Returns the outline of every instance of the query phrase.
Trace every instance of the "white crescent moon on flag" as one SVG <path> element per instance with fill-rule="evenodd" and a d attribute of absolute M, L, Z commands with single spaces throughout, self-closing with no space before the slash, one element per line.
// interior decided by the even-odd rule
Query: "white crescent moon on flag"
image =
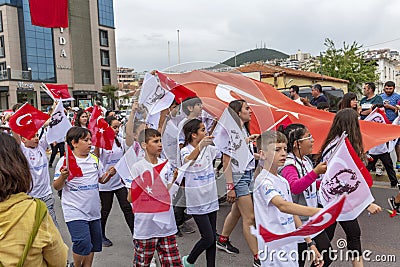
<path fill-rule="evenodd" d="M 52 95 L 57 96 L 61 98 L 61 96 L 57 91 L 56 92 L 54 88 L 51 88 L 50 91 L 54 94 Z"/>
<path fill-rule="evenodd" d="M 322 226 L 327 223 L 331 220 L 332 216 L 330 213 L 325 213 L 324 215 L 323 213 L 323 218 L 321 222 L 317 223 L 313 223 L 312 225 L 313 227 L 318 226 Z"/>
<path fill-rule="evenodd" d="M 32 114 L 30 113 L 26 113 L 28 114 L 25 114 L 21 116 L 19 116 L 16 120 L 16 122 L 17 126 L 21 126 L 19 127 L 24 126 L 22 125 L 21 125 L 20 121 L 24 118 L 28 116 L 32 117 Z M 28 123 L 26 124 L 25 125 L 30 124 Z"/>
<path fill-rule="evenodd" d="M 230 85 L 224 84 L 218 84 L 215 89 L 215 93 L 216 95 L 221 101 L 226 102 L 230 102 L 237 99 L 233 97 L 230 93 L 232 91 L 236 93 L 246 97 L 252 100 L 256 103 L 247 103 L 251 106 L 255 106 L 259 104 L 275 109 L 277 111 L 279 111 L 292 114 L 292 115 L 298 119 L 300 115 L 296 112 L 286 110 L 278 108 L 254 96 L 235 87 Z"/>

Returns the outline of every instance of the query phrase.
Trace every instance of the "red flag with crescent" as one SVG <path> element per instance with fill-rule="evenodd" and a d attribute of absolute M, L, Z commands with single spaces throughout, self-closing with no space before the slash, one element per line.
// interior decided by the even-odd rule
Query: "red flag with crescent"
<path fill-rule="evenodd" d="M 10 118 L 9 125 L 12 131 L 28 139 L 32 139 L 37 132 L 44 124 L 50 117 L 48 114 L 44 113 L 32 106 L 26 103 L 18 109 Z"/>
<path fill-rule="evenodd" d="M 345 201 L 347 195 L 342 195 L 338 200 L 331 205 L 323 209 L 311 218 L 304 224 L 300 227 L 295 230 L 295 231 L 283 234 L 276 234 L 271 232 L 265 228 L 261 225 L 259 225 L 258 233 L 256 234 L 261 236 L 265 242 L 270 242 L 283 239 L 281 242 L 291 243 L 294 237 L 305 237 L 316 234 L 323 230 L 335 222 L 341 211 Z"/>
<path fill-rule="evenodd" d="M 251 118 L 250 125 L 251 133 L 260 133 L 270 127 L 286 114 L 293 123 L 301 123 L 307 126 L 314 138 L 313 153 L 318 153 L 327 135 L 333 120 L 335 114 L 318 110 L 317 109 L 298 104 L 277 90 L 269 84 L 249 78 L 238 73 L 226 72 L 216 72 L 201 70 L 197 70 L 180 74 L 162 73 L 174 82 L 184 86 L 195 93 L 202 99 L 203 104 L 203 108 L 216 117 L 220 117 L 229 102 L 238 99 L 243 99 L 248 103 L 253 113 Z M 393 125 L 381 125 L 377 128 L 375 123 L 364 121 L 360 121 L 360 125 L 364 144 L 364 150 L 366 151 L 375 146 L 397 138 L 400 136 L 399 126 Z"/>
<path fill-rule="evenodd" d="M 91 131 L 92 135 L 92 144 L 97 147 L 106 149 L 107 150 L 112 150 L 113 142 L 114 144 L 115 135 L 114 131 L 105 120 L 105 119 L 101 117 L 101 110 L 97 105 L 94 109 L 89 121 L 88 128 Z"/>
<path fill-rule="evenodd" d="M 130 189 L 132 200 L 133 205 L 132 209 L 134 213 L 155 213 L 169 211 L 171 203 L 170 195 L 165 185 L 160 176 L 161 171 L 168 161 L 167 159 L 166 161 L 154 167 L 152 171 L 147 170 L 133 180 Z"/>
<path fill-rule="evenodd" d="M 68 90 L 68 85 L 66 84 L 43 84 L 44 86 L 43 88 L 45 89 L 46 93 L 48 93 L 53 100 L 69 101 L 74 99 L 70 94 Z"/>

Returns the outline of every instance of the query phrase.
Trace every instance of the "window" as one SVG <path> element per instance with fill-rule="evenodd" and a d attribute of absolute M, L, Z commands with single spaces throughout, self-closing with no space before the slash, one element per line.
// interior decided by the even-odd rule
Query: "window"
<path fill-rule="evenodd" d="M 0 32 L 3 32 L 3 24 L 2 17 L 2 13 L 0 10 Z"/>
<path fill-rule="evenodd" d="M 104 50 L 100 50 L 101 58 L 101 65 L 104 66 L 110 66 L 109 53 L 109 51 Z"/>
<path fill-rule="evenodd" d="M 105 46 L 107 47 L 109 46 L 108 41 L 108 32 L 104 30 L 100 30 L 100 44 L 101 46 Z"/>
<path fill-rule="evenodd" d="M 98 0 L 98 17 L 99 25 L 109 27 L 114 28 L 114 19 L 113 4 L 113 0 Z"/>
<path fill-rule="evenodd" d="M 110 72 L 109 70 L 102 70 L 102 83 L 103 87 L 105 85 L 111 85 Z"/>
<path fill-rule="evenodd" d="M 4 58 L 5 56 L 4 40 L 4 36 L 0 36 L 0 58 Z"/>

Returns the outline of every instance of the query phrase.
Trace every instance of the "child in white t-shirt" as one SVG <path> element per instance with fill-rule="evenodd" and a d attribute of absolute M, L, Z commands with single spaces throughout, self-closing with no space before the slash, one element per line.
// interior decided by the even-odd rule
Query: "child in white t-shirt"
<path fill-rule="evenodd" d="M 318 208 L 299 205 L 292 202 L 290 187 L 286 179 L 278 175 L 278 168 L 282 167 L 285 163 L 287 152 L 287 139 L 283 133 L 272 131 L 266 131 L 261 135 L 261 139 L 259 151 L 260 157 L 264 162 L 263 169 L 257 177 L 255 183 L 253 195 L 254 201 L 254 208 L 256 225 L 262 225 L 270 231 L 279 234 L 287 233 L 293 231 L 302 224 L 299 216 L 312 216 L 318 212 Z M 282 246 L 283 245 L 276 246 L 273 242 L 265 243 L 263 239 L 258 238 L 258 244 L 259 254 L 262 266 L 298 266 L 298 261 L 292 257 L 293 253 L 297 253 L 297 243 L 293 243 Z M 306 237 L 307 246 L 315 252 L 310 255 L 315 255 L 314 264 L 317 266 L 323 266 L 323 260 L 311 238 Z M 286 257 L 284 261 L 277 257 L 281 251 L 285 252 Z"/>
<path fill-rule="evenodd" d="M 192 119 L 183 126 L 185 138 L 184 146 L 181 151 L 182 164 L 193 159 L 194 161 L 185 173 L 185 189 L 187 213 L 192 215 L 199 229 L 202 238 L 196 243 L 189 255 L 182 258 L 184 266 L 192 266 L 203 251 L 206 251 L 207 267 L 215 266 L 216 246 L 216 230 L 217 212 L 219 208 L 217 189 L 213 165 L 213 161 L 218 153 L 218 149 L 212 145 L 213 136 L 206 136 L 207 132 L 204 124 L 198 119 Z"/>
<path fill-rule="evenodd" d="M 80 127 L 73 127 L 67 132 L 66 141 L 72 151 L 78 165 L 82 171 L 83 177 L 74 177 L 68 181 L 69 171 L 66 167 L 63 167 L 64 157 L 61 157 L 55 169 L 54 181 L 53 185 L 56 190 L 63 190 L 61 202 L 65 221 L 69 230 L 73 244 L 73 257 L 75 266 L 91 266 L 93 261 L 94 253 L 102 251 L 102 235 L 100 217 L 101 219 L 99 189 L 99 183 L 106 183 L 115 173 L 115 169 L 111 168 L 104 173 L 102 165 L 96 156 L 90 153 L 91 147 L 91 134 L 88 129 Z"/>
<path fill-rule="evenodd" d="M 48 144 L 45 138 L 40 139 L 37 133 L 30 140 L 13 133 L 13 135 L 16 140 L 20 145 L 21 149 L 28 161 L 32 178 L 32 190 L 28 194 L 33 197 L 41 199 L 42 201 L 46 203 L 49 213 L 51 216 L 55 225 L 58 227 L 56 216 L 54 209 L 54 197 L 51 188 L 50 182 L 49 167 L 46 151 Z"/>
<path fill-rule="evenodd" d="M 168 204 L 170 208 L 166 211 L 142 212 L 135 212 L 135 205 L 134 208 L 134 231 L 133 235 L 134 243 L 134 261 L 137 266 L 150 266 L 151 261 L 156 250 L 162 266 L 182 266 L 175 235 L 177 231 L 174 215 L 171 203 L 164 202 L 160 204 Z M 155 180 L 160 178 L 167 190 L 172 186 L 175 178 L 171 165 L 167 163 L 160 172 L 158 177 L 153 176 L 155 167 L 165 162 L 165 161 L 159 158 L 162 151 L 161 134 L 155 129 L 148 128 L 142 131 L 139 136 L 140 143 L 145 152 L 145 158 L 135 163 L 131 168 L 132 177 L 127 178 L 123 177 L 125 184 L 128 188 L 128 200 L 132 202 L 132 184 L 134 179 L 142 179 L 147 185 L 143 190 L 143 194 L 152 195 L 154 187 L 158 181 Z M 157 204 L 157 196 L 149 197 L 153 202 L 148 205 Z M 142 206 L 141 209 L 151 209 L 151 208 Z"/>

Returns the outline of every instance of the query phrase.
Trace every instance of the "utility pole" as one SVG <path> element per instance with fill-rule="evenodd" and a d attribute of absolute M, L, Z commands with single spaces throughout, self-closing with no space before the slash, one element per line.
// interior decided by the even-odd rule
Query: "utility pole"
<path fill-rule="evenodd" d="M 170 66 L 171 65 L 170 58 L 170 41 L 168 41 L 168 65 Z"/>
<path fill-rule="evenodd" d="M 179 28 L 177 31 L 178 45 L 178 64 L 180 64 L 180 45 L 179 32 Z"/>

